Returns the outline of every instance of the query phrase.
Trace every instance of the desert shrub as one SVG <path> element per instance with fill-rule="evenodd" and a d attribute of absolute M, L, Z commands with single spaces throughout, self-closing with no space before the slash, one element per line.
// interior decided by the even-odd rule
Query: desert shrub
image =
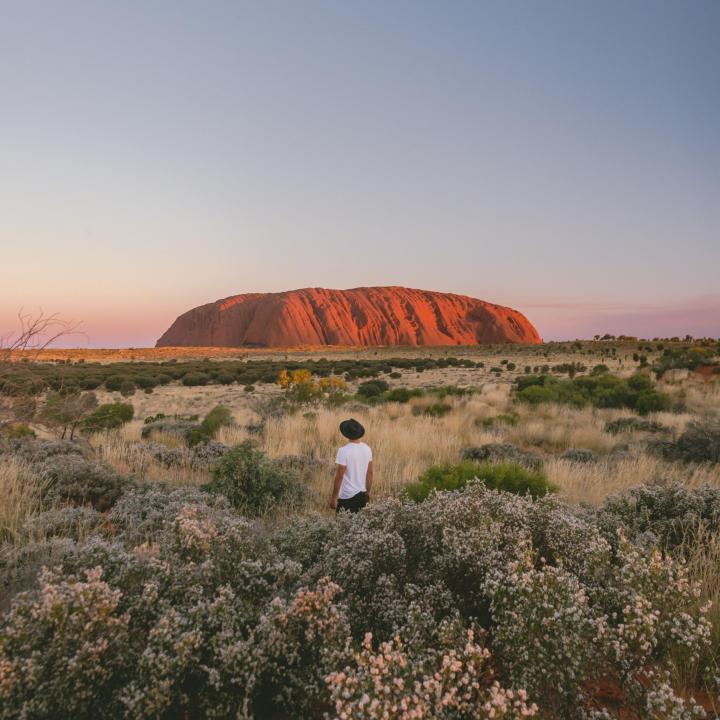
<path fill-rule="evenodd" d="M 187 372 L 182 378 L 182 384 L 186 386 L 202 386 L 207 385 L 211 378 L 208 374 L 200 372 Z"/>
<path fill-rule="evenodd" d="M 509 413 L 505 414 L 501 414 L 483 419 L 475 423 L 489 429 L 498 425 L 516 426 L 518 422 L 518 416 L 514 413 Z"/>
<path fill-rule="evenodd" d="M 598 462 L 599 458 L 598 454 L 592 450 L 584 448 L 569 448 L 560 455 L 561 460 L 578 463 L 594 463 Z"/>
<path fill-rule="evenodd" d="M 597 517 L 598 526 L 603 530 L 609 539 L 614 540 L 617 529 L 621 528 L 627 537 L 639 544 L 658 545 L 666 550 L 681 547 L 688 538 L 695 536 L 699 530 L 714 532 L 720 530 L 720 488 L 708 485 L 691 488 L 679 483 L 640 486 L 609 496 L 598 510 Z"/>
<path fill-rule="evenodd" d="M 86 390 L 94 390 L 100 387 L 104 383 L 101 377 L 90 376 L 81 379 L 79 385 L 81 389 Z"/>
<path fill-rule="evenodd" d="M 50 458 L 62 455 L 82 455 L 82 449 L 77 442 L 65 440 L 55 440 L 26 438 L 7 440 L 0 443 L 0 453 L 10 453 L 30 463 L 41 463 Z"/>
<path fill-rule="evenodd" d="M 400 379 L 402 376 L 403 375 L 399 372 L 395 371 L 389 373 L 389 377 L 393 379 Z"/>
<path fill-rule="evenodd" d="M 380 502 L 353 516 L 295 518 L 287 527 L 243 520 L 221 498 L 194 490 L 145 487 L 124 494 L 107 516 L 107 539 L 96 536 L 58 550 L 54 575 L 43 575 L 38 588 L 16 597 L 13 610 L 0 620 L 0 718 L 229 717 L 252 718 L 341 716 L 374 718 L 393 699 L 410 710 L 425 708 L 426 716 L 448 718 L 510 717 L 535 711 L 545 717 L 602 717 L 603 697 L 591 695 L 597 677 L 628 696 L 628 706 L 649 717 L 692 717 L 677 710 L 682 702 L 663 679 L 678 657 L 692 661 L 707 642 L 708 626 L 683 565 L 617 538 L 613 552 L 596 526 L 593 511 L 573 508 L 554 497 L 533 498 L 488 490 L 480 483 L 470 483 L 462 493 L 437 493 L 422 503 Z M 526 701 L 523 683 L 534 689 Z M 389 715 L 404 718 L 401 708 Z"/>
<path fill-rule="evenodd" d="M 708 419 L 703 421 L 695 420 L 688 424 L 685 430 L 676 442 L 668 441 L 656 444 L 657 450 L 668 459 L 689 462 L 701 463 L 708 462 L 716 463 L 720 462 L 720 419 Z"/>
<path fill-rule="evenodd" d="M 136 383 L 130 380 L 124 380 L 120 385 L 118 389 L 120 393 L 123 397 L 129 397 L 135 394 L 136 390 Z"/>
<path fill-rule="evenodd" d="M 140 436 L 144 439 L 150 438 L 154 433 L 158 433 L 173 436 L 178 438 L 185 439 L 190 431 L 198 427 L 198 423 L 190 420 L 178 420 L 170 418 L 170 419 L 155 420 L 143 425 Z"/>
<path fill-rule="evenodd" d="M 604 431 L 610 434 L 619 434 L 627 432 L 636 432 L 665 433 L 669 432 L 670 428 L 656 421 L 650 420 L 643 418 L 630 417 L 628 418 L 620 418 L 606 423 Z"/>
<path fill-rule="evenodd" d="M 230 448 L 225 444 L 215 441 L 211 441 L 202 442 L 196 445 L 192 449 L 192 466 L 198 468 L 207 467 L 226 454 Z"/>
<path fill-rule="evenodd" d="M 234 423 L 234 419 L 231 410 L 225 406 L 221 405 L 217 405 L 211 410 L 207 414 L 199 426 L 189 429 L 186 435 L 186 440 L 191 447 L 203 442 L 207 443 L 213 439 L 220 428 Z"/>
<path fill-rule="evenodd" d="M 245 392 L 250 393 L 255 391 L 255 386 L 251 384 L 247 384 L 243 388 Z"/>
<path fill-rule="evenodd" d="M 112 375 L 105 378 L 105 386 L 108 391 L 119 391 L 121 386 L 125 382 L 130 379 L 122 375 Z"/>
<path fill-rule="evenodd" d="M 546 375 L 532 376 L 521 376 L 516 380 L 517 399 L 524 403 L 535 404 L 552 402 L 580 407 L 591 405 L 598 407 L 635 409 L 640 414 L 670 409 L 672 404 L 669 396 L 657 390 L 650 378 L 641 374 L 625 379 L 605 373 L 563 380 Z"/>
<path fill-rule="evenodd" d="M 534 497 L 539 497 L 554 489 L 548 481 L 543 473 L 531 471 L 521 466 L 508 463 L 478 463 L 470 461 L 465 461 L 460 463 L 430 466 L 420 477 L 417 482 L 409 484 L 405 489 L 405 494 L 409 499 L 419 502 L 425 500 L 433 491 L 462 490 L 469 481 L 475 479 L 479 480 L 488 488 L 520 494 L 529 494 Z"/>
<path fill-rule="evenodd" d="M 133 483 L 130 479 L 117 473 L 110 467 L 98 462 L 86 460 L 76 455 L 59 455 L 45 461 L 39 468 L 47 481 L 43 489 L 44 502 L 49 506 L 61 504 L 83 505 L 88 504 L 100 512 L 108 510 Z"/>
<path fill-rule="evenodd" d="M 452 406 L 445 403 L 435 403 L 422 407 L 417 405 L 413 410 L 413 415 L 423 415 L 431 417 L 442 417 L 452 410 Z"/>
<path fill-rule="evenodd" d="M 134 415 L 134 409 L 132 405 L 128 403 L 107 403 L 97 407 L 90 416 L 85 419 L 83 423 L 83 428 L 89 432 L 98 432 L 104 430 L 116 429 L 131 421 Z"/>
<path fill-rule="evenodd" d="M 231 372 L 227 371 L 221 371 L 214 375 L 215 380 L 218 384 L 227 385 L 233 384 L 236 380 L 236 378 Z"/>
<path fill-rule="evenodd" d="M 522 449 L 510 443 L 488 443 L 484 445 L 464 448 L 461 452 L 462 459 L 478 462 L 508 462 L 524 466 L 531 470 L 536 471 L 542 467 L 542 458 L 536 454 Z"/>
<path fill-rule="evenodd" d="M 374 645 L 372 635 L 368 633 L 346 669 L 329 673 L 327 680 L 337 717 L 367 719 L 386 717 L 407 720 L 426 717 L 440 720 L 502 718 L 509 720 L 536 716 L 538 705 L 528 702 L 525 690 L 504 689 L 494 680 L 489 650 L 479 643 L 474 630 L 446 622 L 441 624 L 424 644 L 406 642 L 399 635 L 392 640 Z"/>
<path fill-rule="evenodd" d="M 120 610 L 121 590 L 111 588 L 102 578 L 102 569 L 98 567 L 84 573 L 82 577 L 60 577 L 44 571 L 40 578 L 41 597 L 21 596 L 5 620 L 4 627 L 13 631 L 0 633 L 0 665 L 3 669 L 3 681 L 0 691 L 1 704 L 0 717 L 71 718 L 90 718 L 96 713 L 103 718 L 122 715 L 122 707 L 111 690 L 131 657 L 127 652 L 129 617 Z M 98 698 L 103 698 L 103 708 L 97 707 Z"/>
<path fill-rule="evenodd" d="M 146 543 L 156 542 L 172 523 L 184 506 L 200 506 L 220 510 L 227 510 L 230 506 L 224 497 L 206 493 L 194 488 L 174 488 L 155 484 L 153 485 L 142 485 L 132 489 L 122 495 L 108 514 L 108 520 L 119 540 L 131 547 Z"/>
<path fill-rule="evenodd" d="M 443 386 L 432 388 L 429 392 L 434 395 L 438 396 L 440 398 L 444 398 L 448 396 L 461 397 L 469 395 L 473 393 L 473 389 L 464 387 L 459 387 L 455 385 L 443 385 Z"/>
<path fill-rule="evenodd" d="M 30 516 L 25 522 L 22 529 L 23 534 L 29 538 L 45 539 L 51 537 L 70 538 L 74 540 L 79 540 L 86 537 L 99 528 L 103 521 L 103 516 L 92 508 L 84 505 L 76 507 L 69 506 L 53 508 Z"/>
<path fill-rule="evenodd" d="M 5 438 L 13 440 L 19 440 L 37 437 L 34 431 L 28 424 L 21 422 L 9 422 L 0 425 L 0 438 Z"/>
<path fill-rule="evenodd" d="M 577 577 L 560 567 L 544 566 L 537 570 L 530 557 L 492 576 L 487 584 L 491 602 L 494 647 L 513 685 L 526 688 L 531 698 L 542 695 L 544 710 L 550 710 L 552 717 L 570 717 L 583 697 L 583 689 L 575 682 L 575 678 L 586 677 L 596 670 L 598 660 L 594 640 L 603 629 L 602 623 L 592 610 Z"/>
<path fill-rule="evenodd" d="M 357 392 L 357 395 L 366 398 L 377 397 L 389 389 L 389 385 L 386 381 L 378 379 L 366 381 L 359 384 Z"/>
<path fill-rule="evenodd" d="M 203 488 L 208 492 L 224 495 L 232 505 L 242 513 L 250 515 L 261 515 L 281 503 L 294 503 L 300 498 L 300 487 L 296 475 L 278 467 L 257 446 L 254 442 L 248 440 L 230 449 L 212 468 L 210 482 Z"/>
<path fill-rule="evenodd" d="M 413 389 L 403 388 L 394 388 L 381 395 L 382 401 L 404 403 L 415 397 L 421 397 L 423 393 L 421 389 L 417 388 Z"/>

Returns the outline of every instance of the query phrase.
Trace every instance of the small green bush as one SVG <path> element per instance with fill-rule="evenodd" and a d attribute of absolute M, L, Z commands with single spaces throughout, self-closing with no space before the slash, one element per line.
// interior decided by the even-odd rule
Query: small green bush
<path fill-rule="evenodd" d="M 47 482 L 43 489 L 43 498 L 48 507 L 64 504 L 77 505 L 90 505 L 99 512 L 103 512 L 111 508 L 123 493 L 134 485 L 130 479 L 117 473 L 110 467 L 98 462 L 89 461 L 78 455 L 58 455 L 47 460 L 39 467 Z"/>
<path fill-rule="evenodd" d="M 191 387 L 194 386 L 203 386 L 207 384 L 210 380 L 210 376 L 205 373 L 197 372 L 189 372 L 184 375 L 182 379 L 183 385 Z"/>
<path fill-rule="evenodd" d="M 257 446 L 253 441 L 247 440 L 232 448 L 217 461 L 211 472 L 211 481 L 202 488 L 208 492 L 225 496 L 229 502 L 243 514 L 254 516 L 262 515 L 272 508 L 282 503 L 297 501 L 300 495 L 300 486 L 296 475 L 274 463 Z"/>
<path fill-rule="evenodd" d="M 452 406 L 445 403 L 434 403 L 430 405 L 422 407 L 418 406 L 413 408 L 413 415 L 423 415 L 431 417 L 443 417 L 452 410 Z"/>
<path fill-rule="evenodd" d="M 571 378 L 563 380 L 546 375 L 534 376 L 522 376 L 516 380 L 517 399 L 528 404 L 536 404 L 551 402 L 582 407 L 589 405 L 610 408 L 629 408 L 635 410 L 640 414 L 671 409 L 671 400 L 669 396 L 657 390 L 651 379 L 645 375 L 639 374 L 626 379 L 605 373 Z"/>
<path fill-rule="evenodd" d="M 513 427 L 517 425 L 518 421 L 518 416 L 514 413 L 510 413 L 508 414 L 501 414 L 491 417 L 485 418 L 477 424 L 481 424 L 485 428 L 489 429 L 499 425 L 504 425 Z"/>
<path fill-rule="evenodd" d="M 392 402 L 405 403 L 414 397 L 421 397 L 423 393 L 421 389 L 417 388 L 412 390 L 407 388 L 395 388 L 383 394 L 382 400 L 386 402 Z"/>
<path fill-rule="evenodd" d="M 97 432 L 104 430 L 116 429 L 121 427 L 132 419 L 134 415 L 134 409 L 132 405 L 128 403 L 107 403 L 98 406 L 94 412 L 84 421 L 83 426 L 86 431 L 91 432 Z"/>
<path fill-rule="evenodd" d="M 218 405 L 207 414 L 200 425 L 192 428 L 187 432 L 186 439 L 190 448 L 202 442 L 207 442 L 213 439 L 220 428 L 235 423 L 230 409 L 222 405 Z"/>
<path fill-rule="evenodd" d="M 544 473 L 540 471 L 532 471 L 513 463 L 478 463 L 469 460 L 454 464 L 434 465 L 427 469 L 416 482 L 407 486 L 405 490 L 406 497 L 417 502 L 423 502 L 433 491 L 462 490 L 469 481 L 477 479 L 490 489 L 501 490 L 522 495 L 529 494 L 533 497 L 540 497 L 556 489 L 548 482 Z"/>
<path fill-rule="evenodd" d="M 378 379 L 367 381 L 360 383 L 356 394 L 365 398 L 377 397 L 389 389 L 389 385 L 386 381 Z"/>
<path fill-rule="evenodd" d="M 111 375 L 105 379 L 105 386 L 108 391 L 119 391 L 122 384 L 128 380 L 128 378 L 124 376 L 120 375 Z"/>
<path fill-rule="evenodd" d="M 25 423 L 19 422 L 11 422 L 0 425 L 0 437 L 17 440 L 17 439 L 32 438 L 37 437 L 34 431 L 30 426 Z"/>
<path fill-rule="evenodd" d="M 136 390 L 136 386 L 134 382 L 130 380 L 125 380 L 120 384 L 119 391 L 123 397 L 129 397 L 135 394 Z"/>
<path fill-rule="evenodd" d="M 658 422 L 642 418 L 630 417 L 628 418 L 619 418 L 606 424 L 604 428 L 605 432 L 613 435 L 628 432 L 636 432 L 665 433 L 670 432 L 670 428 Z"/>

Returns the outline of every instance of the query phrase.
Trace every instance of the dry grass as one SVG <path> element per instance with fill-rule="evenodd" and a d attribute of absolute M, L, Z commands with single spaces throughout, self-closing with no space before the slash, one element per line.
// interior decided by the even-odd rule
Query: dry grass
<path fill-rule="evenodd" d="M 160 387 L 150 395 L 138 394 L 132 398 L 138 419 L 125 427 L 119 435 L 101 438 L 99 451 L 102 457 L 122 471 L 150 481 L 162 480 L 175 484 L 199 484 L 207 481 L 207 473 L 185 466 L 166 468 L 135 447 L 126 448 L 126 441 L 139 441 L 143 418 L 158 413 L 202 416 L 218 403 L 230 407 L 238 425 L 221 429 L 217 439 L 229 446 L 253 437 L 272 458 L 289 455 L 304 456 L 326 463 L 309 480 L 313 497 L 324 498 L 328 491 L 336 449 L 343 442 L 337 425 L 351 413 L 367 427 L 366 439 L 373 449 L 376 472 L 375 496 L 381 497 L 398 493 L 405 484 L 416 479 L 429 465 L 458 460 L 462 447 L 490 442 L 508 442 L 545 454 L 547 476 L 569 501 L 599 504 L 608 494 L 662 478 L 696 485 L 704 481 L 720 485 L 720 468 L 702 467 L 692 469 L 643 454 L 644 434 L 610 435 L 603 430 L 608 421 L 631 415 L 630 411 L 548 405 L 532 406 L 512 404 L 512 384 L 496 380 L 484 384 L 472 396 L 444 398 L 453 409 L 441 419 L 412 413 L 435 400 L 428 397 L 415 399 L 407 404 L 390 403 L 367 408 L 357 404 L 350 408 L 309 408 L 268 420 L 262 436 L 249 435 L 245 426 L 259 422 L 259 406 L 281 392 L 277 387 L 267 386 L 257 393 L 247 394 L 239 386 L 211 386 L 196 388 L 177 386 Z M 560 460 L 556 457 L 568 448 L 588 448 L 602 455 L 597 464 L 580 464 Z M 649 417 L 671 428 L 672 435 L 678 437 L 693 414 L 657 413 Z M 487 428 L 483 421 L 507 413 L 517 416 L 517 425 L 499 423 Z M 606 457 L 618 444 L 628 444 L 631 450 L 624 458 L 611 460 Z M 458 369 L 447 369 L 443 377 L 429 384 L 456 384 Z M 177 438 L 156 435 L 152 439 L 174 448 L 180 442 Z M 322 509 L 325 501 L 318 499 L 317 508 Z M 423 382 L 428 380 L 429 373 L 421 373 Z"/>
<path fill-rule="evenodd" d="M 462 446 L 493 441 L 493 436 L 470 422 L 469 405 L 455 401 L 453 412 L 441 419 L 412 414 L 412 405 L 390 404 L 352 413 L 368 429 L 365 440 L 373 448 L 375 472 L 375 495 L 382 496 L 397 493 L 406 483 L 415 479 L 428 465 L 457 459 Z M 328 473 L 319 472 L 313 480 L 315 490 L 329 493 L 332 467 L 337 449 L 344 441 L 338 431 L 339 423 L 349 415 L 345 409 L 323 409 L 309 416 L 295 414 L 268 421 L 263 447 L 272 458 L 287 455 L 301 455 L 328 462 Z"/>
<path fill-rule="evenodd" d="M 13 542 L 17 538 L 18 532 L 28 516 L 39 511 L 41 504 L 41 495 L 44 479 L 34 471 L 29 464 L 17 458 L 11 456 L 4 458 L 0 466 L 0 543 Z"/>
<path fill-rule="evenodd" d="M 560 493 L 569 501 L 575 503 L 586 502 L 597 506 L 610 494 L 659 480 L 677 482 L 693 487 L 706 483 L 720 486 L 720 465 L 703 465 L 691 468 L 678 463 L 669 463 L 661 459 L 649 456 L 640 452 L 634 452 L 625 458 L 617 460 L 606 459 L 596 463 L 578 463 L 555 459 L 546 460 L 545 469 L 549 480 L 558 486 Z"/>

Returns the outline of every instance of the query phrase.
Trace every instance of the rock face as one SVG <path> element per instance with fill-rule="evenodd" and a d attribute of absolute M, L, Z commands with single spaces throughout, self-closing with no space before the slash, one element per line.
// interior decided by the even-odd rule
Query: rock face
<path fill-rule="evenodd" d="M 367 287 L 347 290 L 312 288 L 276 293 L 242 294 L 197 307 L 181 315 L 156 343 L 156 347 L 179 346 L 236 347 L 289 347 L 301 345 L 345 345 L 364 346 L 387 345 L 465 345 L 508 342 L 538 343 L 542 340 L 533 325 L 518 311 L 466 296 L 398 287 Z"/>

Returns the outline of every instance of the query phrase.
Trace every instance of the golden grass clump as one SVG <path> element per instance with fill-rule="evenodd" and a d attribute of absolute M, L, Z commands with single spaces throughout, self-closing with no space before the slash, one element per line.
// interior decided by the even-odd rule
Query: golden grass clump
<path fill-rule="evenodd" d="M 17 537 L 20 529 L 27 518 L 40 510 L 44 479 L 31 465 L 17 457 L 9 456 L 4 456 L 0 465 L 0 543 L 13 542 Z"/>

